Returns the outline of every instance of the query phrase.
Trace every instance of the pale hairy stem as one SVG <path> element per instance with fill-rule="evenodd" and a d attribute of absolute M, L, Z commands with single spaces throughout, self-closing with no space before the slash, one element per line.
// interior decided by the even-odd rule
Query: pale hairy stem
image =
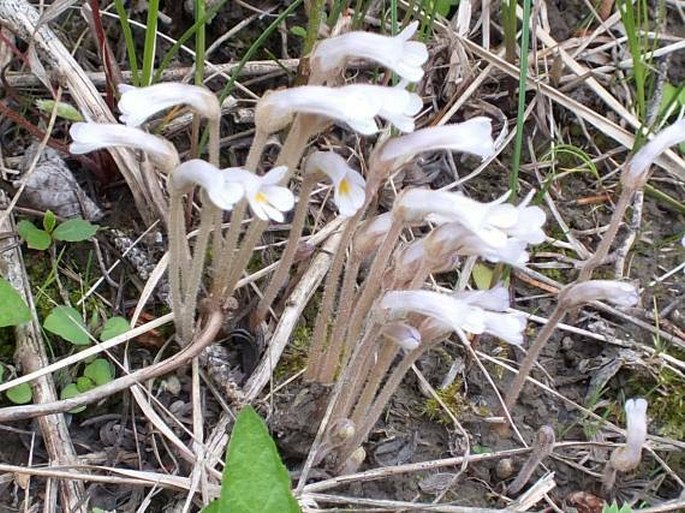
<path fill-rule="evenodd" d="M 346 367 L 352 348 L 344 344 L 344 337 L 352 307 L 358 274 L 361 266 L 361 259 L 352 255 L 344 276 L 341 290 L 339 295 L 338 310 L 331 333 L 328 346 L 318 367 L 317 382 L 325 384 L 330 383 L 334 380 L 337 369 Z"/>
<path fill-rule="evenodd" d="M 390 340 L 385 339 L 380 344 L 381 346 L 376 359 L 372 367 L 361 394 L 355 404 L 353 412 L 350 418 L 355 426 L 362 424 L 374 399 L 376 396 L 383 380 L 399 350 L 397 344 Z"/>
<path fill-rule="evenodd" d="M 337 461 L 341 466 L 349 457 L 367 438 L 369 433 L 380 417 L 386 405 L 401 383 L 404 377 L 416 360 L 434 345 L 433 344 L 422 342 L 416 350 L 406 353 L 402 359 L 390 375 L 368 410 L 364 420 L 359 425 L 355 425 L 355 433 L 337 452 Z"/>
<path fill-rule="evenodd" d="M 505 397 L 505 406 L 509 411 L 516 402 L 520 394 L 525 382 L 545 345 L 553 333 L 556 327 L 563 319 L 567 311 L 567 309 L 564 303 L 558 303 L 553 312 L 529 348 L 526 356 L 520 366 L 518 373 L 515 377 Z"/>
<path fill-rule="evenodd" d="M 312 337 L 312 343 L 304 376 L 305 381 L 316 381 L 323 361 L 326 357 L 328 341 L 328 327 L 332 314 L 338 286 L 338 280 L 343 268 L 346 257 L 346 250 L 362 214 L 358 212 L 345 223 L 337 253 L 335 254 L 325 282 L 323 296 L 317 316 Z"/>
<path fill-rule="evenodd" d="M 306 175 L 300 191 L 300 198 L 297 204 L 289 233 L 289 237 L 285 247 L 282 253 L 280 262 L 265 291 L 257 307 L 255 315 L 255 323 L 259 323 L 265 320 L 268 311 L 276 297 L 288 278 L 298 247 L 307 216 L 309 203 L 307 202 L 316 182 L 314 175 Z"/>
<path fill-rule="evenodd" d="M 629 188 L 624 188 L 619 197 L 610 221 L 609 226 L 593 256 L 585 262 L 575 283 L 580 283 L 589 280 L 595 268 L 604 263 L 613 242 L 620 227 L 622 221 L 631 199 L 635 191 Z"/>
<path fill-rule="evenodd" d="M 211 295 L 218 299 L 225 297 L 227 283 L 237 246 L 242 223 L 247 207 L 247 200 L 243 199 L 234 206 L 231 216 L 231 220 L 228 232 L 224 239 L 222 248 L 219 254 L 215 255 L 215 273 L 212 288 Z"/>
<path fill-rule="evenodd" d="M 247 266 L 252 255 L 254 248 L 268 225 L 268 221 L 255 218 L 251 222 L 247 231 L 240 244 L 240 247 L 231 264 L 227 279 L 223 289 L 223 298 L 231 294 L 241 275 Z"/>
<path fill-rule="evenodd" d="M 203 205 L 201 211 L 201 217 L 190 269 L 184 293 L 185 306 L 181 322 L 183 327 L 183 333 L 192 335 L 194 329 L 195 313 L 199 291 L 206 260 L 206 254 L 210 236 L 215 225 L 216 211 L 220 210 L 207 199 L 206 194 L 203 194 Z"/>
<path fill-rule="evenodd" d="M 245 169 L 255 173 L 256 171 L 268 137 L 268 134 L 261 130 L 257 129 L 245 163 Z"/>
<path fill-rule="evenodd" d="M 208 149 L 209 163 L 216 167 L 220 167 L 220 130 L 221 114 L 215 118 L 210 118 L 208 121 L 208 126 L 209 136 Z"/>
<path fill-rule="evenodd" d="M 359 296 L 349 320 L 349 327 L 346 336 L 345 345 L 352 346 L 356 341 L 359 336 L 363 323 L 381 287 L 382 277 L 392 253 L 403 227 L 403 223 L 393 220 L 388 232 L 386 234 L 375 256 L 371 268 L 362 288 Z"/>
<path fill-rule="evenodd" d="M 186 264 L 183 246 L 185 239 L 185 224 L 183 208 L 183 194 L 172 189 L 170 194 L 169 229 L 168 235 L 169 243 L 169 264 L 168 271 L 170 291 L 176 329 L 181 344 L 183 344 L 188 340 L 183 331 L 184 305 L 183 275 Z"/>

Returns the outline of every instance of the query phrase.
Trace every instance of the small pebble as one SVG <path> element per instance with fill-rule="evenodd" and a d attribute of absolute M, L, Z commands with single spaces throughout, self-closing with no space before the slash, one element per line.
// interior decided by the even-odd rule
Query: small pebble
<path fill-rule="evenodd" d="M 514 471 L 514 467 L 511 458 L 504 458 L 497 463 L 495 471 L 496 475 L 499 479 L 503 480 L 507 479 L 513 475 Z"/>

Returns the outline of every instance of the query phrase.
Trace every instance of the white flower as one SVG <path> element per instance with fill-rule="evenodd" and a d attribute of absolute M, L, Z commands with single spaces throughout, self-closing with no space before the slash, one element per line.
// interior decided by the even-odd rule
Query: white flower
<path fill-rule="evenodd" d="M 159 112 L 178 105 L 188 105 L 200 115 L 206 118 L 218 118 L 222 115 L 217 97 L 210 91 L 204 87 L 181 83 L 169 82 L 156 84 L 145 87 L 136 87 L 124 84 L 120 84 L 118 88 L 121 96 L 117 106 L 121 112 L 120 121 L 130 126 L 139 126 Z"/>
<path fill-rule="evenodd" d="M 390 139 L 378 149 L 374 157 L 379 162 L 390 163 L 397 167 L 421 152 L 438 150 L 442 149 L 446 150 L 470 153 L 483 158 L 494 154 L 495 150 L 492 134 L 491 119 L 484 117 L 476 117 L 461 123 L 424 128 L 410 134 Z"/>
<path fill-rule="evenodd" d="M 471 333 L 479 334 L 484 332 L 485 322 L 482 309 L 441 293 L 423 290 L 411 290 L 407 291 L 390 291 L 385 294 L 380 303 L 380 308 L 386 310 L 391 320 L 412 313 L 418 313 L 435 319 L 445 324 L 454 330 L 462 329 Z"/>
<path fill-rule="evenodd" d="M 522 313 L 514 312 L 507 313 L 497 312 L 491 312 L 486 310 L 484 313 L 485 332 L 506 342 L 513 345 L 521 346 L 524 341 L 523 335 L 526 325 L 526 317 Z"/>
<path fill-rule="evenodd" d="M 381 334 L 407 351 L 415 350 L 419 345 L 421 341 L 421 335 L 416 328 L 404 322 L 398 321 L 394 321 L 383 326 Z"/>
<path fill-rule="evenodd" d="M 622 175 L 622 185 L 634 188 L 643 186 L 647 180 L 650 167 L 659 156 L 671 146 L 685 142 L 685 119 L 681 119 L 659 132 L 632 157 Z"/>
<path fill-rule="evenodd" d="M 611 280 L 590 280 L 575 284 L 572 284 L 561 291 L 559 295 L 559 301 L 565 303 L 568 309 L 581 304 L 596 300 L 605 300 L 617 305 L 627 307 L 636 305 L 639 300 L 639 295 L 638 291 L 634 285 L 630 283 Z"/>
<path fill-rule="evenodd" d="M 415 21 L 409 25 L 397 35 L 393 37 L 364 32 L 351 32 L 319 42 L 311 55 L 311 64 L 314 72 L 324 75 L 328 75 L 343 67 L 349 58 L 358 58 L 376 62 L 390 69 L 409 82 L 418 82 L 424 75 L 422 65 L 428 60 L 428 52 L 425 44 L 409 40 L 416 34 L 419 23 Z"/>
<path fill-rule="evenodd" d="M 625 405 L 626 419 L 626 445 L 615 450 L 611 456 L 611 464 L 618 470 L 625 472 L 633 469 L 640 463 L 642 447 L 646 441 L 647 433 L 647 408 L 648 404 L 646 400 L 641 398 L 627 400 Z"/>
<path fill-rule="evenodd" d="M 350 167 L 344 159 L 334 152 L 326 152 L 316 151 L 308 157 L 305 167 L 307 174 L 318 170 L 327 175 L 333 183 L 334 189 L 334 201 L 341 215 L 347 217 L 353 216 L 364 203 L 366 182 L 359 172 Z"/>
<path fill-rule="evenodd" d="M 224 210 L 230 210 L 243 197 L 244 189 L 240 183 L 225 179 L 234 172 L 236 168 L 219 169 L 205 161 L 200 159 L 194 159 L 183 163 L 172 172 L 169 180 L 170 186 L 176 190 L 184 192 L 189 190 L 195 185 L 201 186 L 205 191 L 210 201 L 216 206 Z"/>
<path fill-rule="evenodd" d="M 69 132 L 72 139 L 69 149 L 72 154 L 83 154 L 105 148 L 122 146 L 135 148 L 143 151 L 158 162 L 168 169 L 173 169 L 178 165 L 179 157 L 175 147 L 165 139 L 152 135 L 139 129 L 118 124 L 87 122 L 78 122 L 71 125 Z"/>
<path fill-rule="evenodd" d="M 519 267 L 528 262 L 529 255 L 526 249 L 526 242 L 516 238 L 508 237 L 502 246 L 494 245 L 482 239 L 475 233 L 458 223 L 444 223 L 435 229 L 426 237 L 426 251 L 432 261 L 441 261 L 453 255 L 468 256 L 479 256 L 491 262 L 502 262 Z"/>
<path fill-rule="evenodd" d="M 354 130 L 364 135 L 374 135 L 379 129 L 374 118 L 378 116 L 386 118 L 393 123 L 398 123 L 399 130 L 413 128 L 413 120 L 409 121 L 408 117 L 420 111 L 420 97 L 401 88 L 370 85 L 351 85 L 338 88 L 332 88 L 321 86 L 301 86 L 272 92 L 264 96 L 257 104 L 255 119 L 258 129 L 267 132 L 274 132 L 282 129 L 290 123 L 295 112 L 319 115 L 345 124 Z"/>
<path fill-rule="evenodd" d="M 517 207 L 518 215 L 516 224 L 509 228 L 505 228 L 505 232 L 510 236 L 530 244 L 539 244 L 545 241 L 546 237 L 542 227 L 546 221 L 546 214 L 539 206 L 528 206 L 534 195 L 535 191 L 531 190 L 521 203 Z"/>
<path fill-rule="evenodd" d="M 261 177 L 241 168 L 231 168 L 224 178 L 228 183 L 239 183 L 245 191 L 245 196 L 254 215 L 265 221 L 269 219 L 279 222 L 284 222 L 283 213 L 292 209 L 295 201 L 293 193 L 286 187 L 279 185 L 287 173 L 287 166 L 277 166 Z"/>
<path fill-rule="evenodd" d="M 355 234 L 353 248 L 354 252 L 359 256 L 364 257 L 377 250 L 385 235 L 389 230 L 392 224 L 392 216 L 390 212 L 386 212 L 364 222 Z"/>

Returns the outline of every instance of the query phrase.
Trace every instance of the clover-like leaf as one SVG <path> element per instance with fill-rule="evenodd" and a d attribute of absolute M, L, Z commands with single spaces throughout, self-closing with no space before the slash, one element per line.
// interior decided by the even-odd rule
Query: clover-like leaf
<path fill-rule="evenodd" d="M 30 249 L 43 250 L 47 249 L 52 242 L 52 239 L 46 231 L 38 228 L 31 222 L 27 220 L 21 220 L 17 226 L 17 230 L 20 236 L 26 241 L 27 245 Z"/>
<path fill-rule="evenodd" d="M 18 385 L 7 390 L 6 394 L 9 400 L 16 404 L 26 404 L 32 401 L 32 391 L 29 383 L 23 383 Z"/>
<path fill-rule="evenodd" d="M 0 277 L 0 327 L 15 326 L 27 322 L 31 320 L 31 311 L 25 303 L 21 296 L 8 281 Z"/>
<path fill-rule="evenodd" d="M 278 454 L 275 444 L 269 434 L 265 424 L 252 407 L 247 406 L 241 410 L 236 420 L 228 447 L 218 508 L 219 512 L 242 513 L 299 513 L 300 509 L 291 491 L 290 477 Z"/>
<path fill-rule="evenodd" d="M 46 330 L 59 336 L 75 345 L 88 345 L 91 341 L 86 327 L 79 312 L 73 308 L 68 306 L 59 306 L 54 308 L 45 320 L 43 326 Z"/>
<path fill-rule="evenodd" d="M 60 399 L 64 400 L 66 399 L 70 399 L 79 395 L 81 392 L 78 387 L 76 383 L 70 383 L 62 389 L 60 395 Z M 77 406 L 68 412 L 74 414 L 84 411 L 86 408 L 86 406 Z"/>
<path fill-rule="evenodd" d="M 98 225 L 92 225 L 89 221 L 78 218 L 76 219 L 70 219 L 56 227 L 52 234 L 53 239 L 68 242 L 78 242 L 86 240 L 92 237 L 98 231 Z"/>
<path fill-rule="evenodd" d="M 111 382 L 114 376 L 114 371 L 109 361 L 102 358 L 98 358 L 86 366 L 83 372 L 83 376 L 89 378 L 97 386 L 98 386 Z"/>
<path fill-rule="evenodd" d="M 129 322 L 123 317 L 116 316 L 107 320 L 103 328 L 99 338 L 103 342 L 110 339 L 127 332 L 130 328 Z"/>

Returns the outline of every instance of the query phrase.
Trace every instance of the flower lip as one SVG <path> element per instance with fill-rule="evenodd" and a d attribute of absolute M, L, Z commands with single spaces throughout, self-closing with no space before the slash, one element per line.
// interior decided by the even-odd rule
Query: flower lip
<path fill-rule="evenodd" d="M 209 90 L 201 86 L 171 82 L 166 82 L 143 87 L 137 87 L 121 83 L 118 88 L 121 95 L 118 106 L 122 114 L 120 118 L 121 122 L 131 126 L 139 126 L 157 113 L 177 105 L 187 105 L 200 115 L 206 118 L 218 118 L 222 115 L 217 97 Z"/>
<path fill-rule="evenodd" d="M 310 173 L 319 170 L 330 178 L 334 187 L 334 201 L 341 215 L 345 217 L 352 217 L 364 203 L 366 182 L 359 172 L 350 167 L 344 159 L 334 152 L 328 152 L 316 151 L 309 156 L 305 165 L 306 172 Z"/>
<path fill-rule="evenodd" d="M 148 133 L 136 128 L 114 123 L 99 123 L 88 121 L 90 122 L 78 122 L 71 125 L 69 132 L 72 139 L 69 149 L 72 154 L 83 154 L 102 149 L 113 147 L 131 147 L 145 152 L 163 168 L 167 170 L 175 168 L 179 162 L 179 156 L 174 146 L 166 140 Z"/>
<path fill-rule="evenodd" d="M 220 169 L 201 159 L 192 159 L 181 164 L 171 173 L 170 186 L 179 191 L 187 191 L 195 185 L 201 186 L 209 199 L 215 206 L 225 210 L 230 210 L 244 196 L 244 189 L 240 183 L 225 180 L 226 175 L 234 171 L 234 168 Z"/>
<path fill-rule="evenodd" d="M 347 60 L 357 58 L 376 62 L 393 71 L 409 82 L 417 82 L 421 80 L 424 74 L 422 66 L 428 59 L 428 52 L 425 44 L 415 41 L 410 41 L 418 29 L 418 20 L 411 23 L 395 36 L 386 36 L 378 34 L 363 32 L 351 32 L 321 41 L 317 45 L 311 57 L 312 66 L 315 71 L 325 76 L 344 66 Z"/>
<path fill-rule="evenodd" d="M 239 183 L 244 189 L 246 198 L 251 210 L 255 216 L 264 221 L 271 219 L 277 222 L 283 222 L 285 218 L 283 213 L 292 209 L 295 201 L 293 193 L 286 187 L 278 184 L 286 177 L 288 170 L 286 166 L 279 166 L 272 169 L 262 177 L 241 168 L 228 168 L 224 180 L 230 183 Z"/>

